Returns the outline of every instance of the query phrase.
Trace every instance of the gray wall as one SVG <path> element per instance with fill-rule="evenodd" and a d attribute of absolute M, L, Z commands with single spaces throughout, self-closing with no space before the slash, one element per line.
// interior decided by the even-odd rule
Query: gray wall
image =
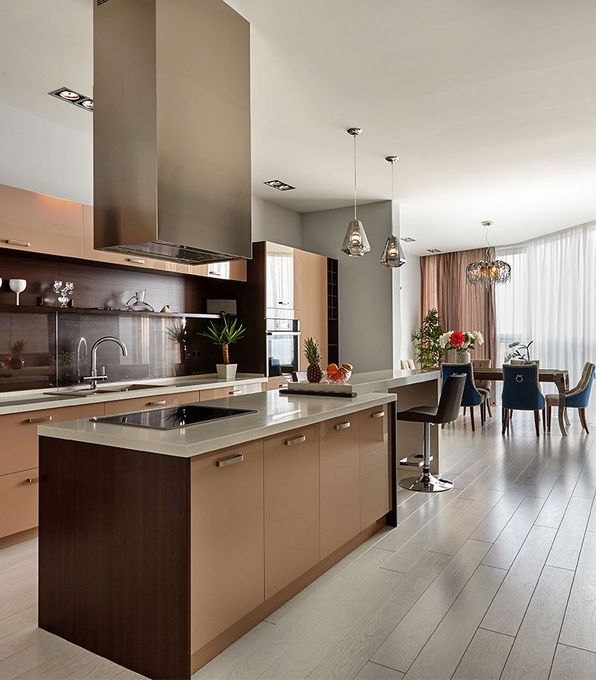
<path fill-rule="evenodd" d="M 393 367 L 395 348 L 399 354 L 400 331 L 399 324 L 399 296 L 395 296 L 395 290 L 399 291 L 399 271 L 388 269 L 380 265 L 379 259 L 391 225 L 391 200 L 359 206 L 358 217 L 362 220 L 371 245 L 371 252 L 362 258 L 351 258 L 340 252 L 341 244 L 349 222 L 354 215 L 351 207 L 302 214 L 302 245 L 304 249 L 339 259 L 340 303 L 340 360 L 352 363 L 358 372 L 386 369 Z"/>
<path fill-rule="evenodd" d="M 253 242 L 265 240 L 297 248 L 302 248 L 302 237 L 301 214 L 297 212 L 275 204 L 253 195 L 252 212 L 252 238 Z"/>
<path fill-rule="evenodd" d="M 414 358 L 414 349 L 411 340 L 412 333 L 420 324 L 420 302 L 421 288 L 420 257 L 406 252 L 407 258 L 407 262 L 400 270 L 400 287 L 401 342 L 401 358 Z"/>

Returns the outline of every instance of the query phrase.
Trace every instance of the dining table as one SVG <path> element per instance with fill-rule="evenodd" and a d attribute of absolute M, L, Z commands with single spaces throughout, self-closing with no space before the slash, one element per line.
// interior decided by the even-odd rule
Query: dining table
<path fill-rule="evenodd" d="M 567 436 L 568 432 L 567 429 L 570 423 L 565 406 L 566 393 L 569 388 L 569 376 L 567 370 L 561 369 L 539 368 L 538 374 L 538 381 L 541 383 L 553 383 L 557 388 L 559 394 L 558 417 L 559 428 L 563 436 Z M 503 367 L 487 368 L 474 367 L 473 370 L 474 380 L 491 381 L 503 381 Z"/>

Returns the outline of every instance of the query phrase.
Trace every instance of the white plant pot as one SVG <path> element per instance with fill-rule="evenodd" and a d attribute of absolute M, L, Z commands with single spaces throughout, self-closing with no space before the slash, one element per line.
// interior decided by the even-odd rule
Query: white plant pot
<path fill-rule="evenodd" d="M 237 368 L 237 364 L 216 364 L 217 374 L 219 379 L 230 381 L 234 380 L 236 376 Z"/>
<path fill-rule="evenodd" d="M 461 364 L 466 364 L 471 362 L 471 355 L 469 351 L 456 351 L 456 363 Z"/>

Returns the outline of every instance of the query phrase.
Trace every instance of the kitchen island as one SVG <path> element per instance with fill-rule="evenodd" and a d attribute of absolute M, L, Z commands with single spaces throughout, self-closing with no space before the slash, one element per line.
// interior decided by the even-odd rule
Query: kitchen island
<path fill-rule="evenodd" d="M 186 678 L 386 524 L 396 524 L 395 394 L 364 393 L 353 399 L 287 395 L 265 392 L 206 402 L 203 406 L 257 411 L 252 413 L 165 430 L 87 419 L 40 426 L 39 626 L 151 678 Z"/>

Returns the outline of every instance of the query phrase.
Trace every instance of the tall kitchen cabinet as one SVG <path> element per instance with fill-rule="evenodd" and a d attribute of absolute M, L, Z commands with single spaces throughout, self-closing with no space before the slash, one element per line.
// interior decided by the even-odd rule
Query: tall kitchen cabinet
<path fill-rule="evenodd" d="M 321 363 L 324 368 L 330 359 L 335 361 L 339 351 L 339 343 L 337 335 L 337 261 L 318 254 L 271 242 L 258 242 L 253 244 L 253 259 L 247 263 L 247 284 L 240 293 L 242 300 L 242 317 L 250 320 L 251 325 L 250 332 L 240 351 L 244 352 L 243 363 L 251 366 L 252 371 L 267 374 L 268 368 L 266 342 L 266 319 L 298 320 L 300 325 L 300 357 L 299 370 L 306 371 L 306 361 L 303 354 L 304 338 L 313 337 L 319 341 L 322 355 Z"/>

